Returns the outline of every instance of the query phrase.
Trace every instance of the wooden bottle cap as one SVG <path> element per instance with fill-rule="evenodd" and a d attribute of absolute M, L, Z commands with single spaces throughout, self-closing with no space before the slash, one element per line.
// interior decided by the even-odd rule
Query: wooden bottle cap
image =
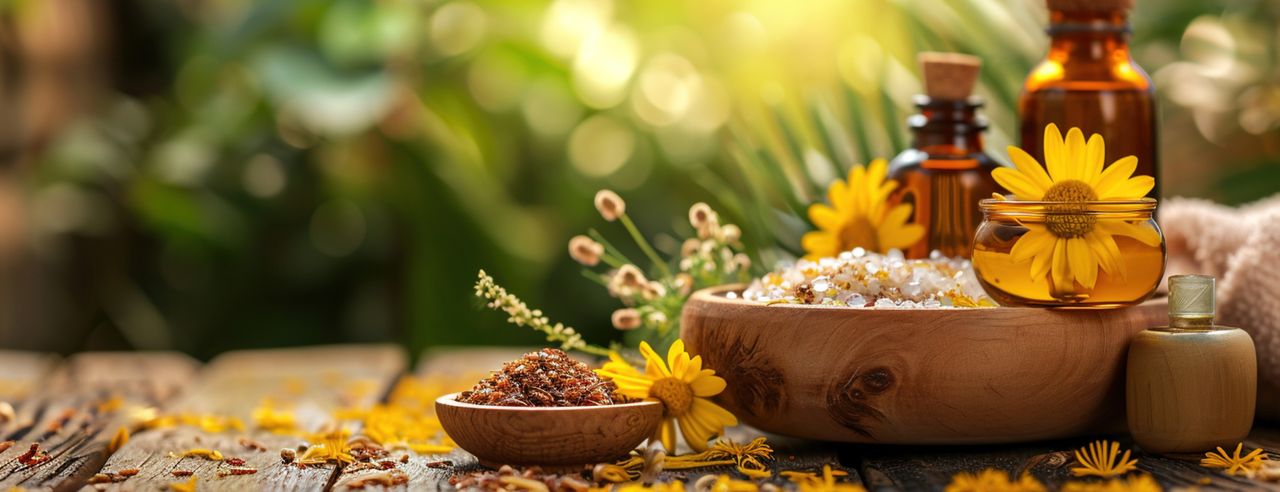
<path fill-rule="evenodd" d="M 1134 4 L 1134 0 L 1047 0 L 1047 5 L 1050 10 L 1054 10 L 1068 12 L 1099 12 L 1118 11 L 1122 10 L 1126 11 L 1132 9 Z"/>
<path fill-rule="evenodd" d="M 965 100 L 971 95 L 982 62 L 978 57 L 956 53 L 930 52 L 921 52 L 918 57 L 924 80 L 924 92 L 930 99 L 939 100 Z"/>

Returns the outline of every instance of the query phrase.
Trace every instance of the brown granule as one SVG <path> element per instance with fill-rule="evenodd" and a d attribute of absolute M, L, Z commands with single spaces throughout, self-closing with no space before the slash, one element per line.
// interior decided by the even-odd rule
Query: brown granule
<path fill-rule="evenodd" d="M 586 364 L 574 360 L 559 349 L 546 348 L 539 351 L 526 354 L 521 358 L 504 364 L 501 370 L 476 384 L 471 390 L 463 392 L 457 397 L 460 402 L 482 405 L 532 407 L 599 406 L 623 401 L 621 395 L 615 394 L 618 386 L 610 380 L 599 376 L 588 368 Z"/>

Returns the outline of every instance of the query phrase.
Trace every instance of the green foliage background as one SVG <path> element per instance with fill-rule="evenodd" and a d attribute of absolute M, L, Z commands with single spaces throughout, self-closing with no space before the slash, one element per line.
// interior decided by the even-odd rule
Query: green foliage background
<path fill-rule="evenodd" d="M 68 351 L 98 348 L 174 348 L 205 357 L 234 348 L 356 341 L 395 341 L 415 351 L 440 344 L 536 344 L 539 336 L 505 325 L 501 315 L 477 309 L 470 284 L 482 267 L 514 293 L 601 344 L 615 338 L 607 317 L 618 303 L 580 274 L 563 247 L 568 238 L 593 226 L 620 240 L 624 232 L 596 216 L 590 198 L 601 186 L 619 190 L 638 223 L 670 254 L 679 249 L 670 232 L 689 233 L 684 211 L 694 201 L 706 201 L 743 229 L 753 257 L 766 267 L 794 252 L 807 225 L 802 209 L 852 164 L 892 155 L 909 144 L 903 122 L 918 84 L 913 54 L 922 50 L 953 50 L 979 55 L 985 60 L 979 92 L 988 100 L 989 152 L 1003 161 L 1003 146 L 1015 143 L 1016 100 L 1022 78 L 1045 50 L 1043 5 L 1030 0 L 605 1 L 227 0 L 207 2 L 116 2 L 129 18 L 121 43 L 127 61 L 112 91 L 54 136 L 20 177 L 37 220 L 29 243 L 43 280 L 6 318 L 8 345 Z M 1280 7 L 1269 1 L 1140 1 L 1133 18 L 1135 57 L 1155 77 L 1162 99 L 1165 192 L 1242 203 L 1280 190 L 1280 63 L 1276 29 Z M 10 2 L 7 15 L 21 25 L 31 2 Z"/>

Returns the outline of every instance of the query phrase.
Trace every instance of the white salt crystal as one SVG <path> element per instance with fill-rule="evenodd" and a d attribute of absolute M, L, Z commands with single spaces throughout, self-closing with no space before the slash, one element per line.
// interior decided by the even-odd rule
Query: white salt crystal
<path fill-rule="evenodd" d="M 815 292 L 821 293 L 825 293 L 831 286 L 828 276 L 820 275 L 811 280 L 812 287 Z"/>

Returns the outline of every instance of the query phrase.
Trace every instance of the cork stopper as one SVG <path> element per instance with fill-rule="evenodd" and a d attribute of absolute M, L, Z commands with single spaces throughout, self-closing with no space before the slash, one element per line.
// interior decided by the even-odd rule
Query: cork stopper
<path fill-rule="evenodd" d="M 1127 11 L 1133 8 L 1134 0 L 1047 0 L 1047 5 L 1050 10 L 1054 10 L 1068 12 L 1096 12 Z"/>
<path fill-rule="evenodd" d="M 1170 318 L 1175 326 L 1184 324 L 1211 325 L 1216 312 L 1215 287 L 1215 277 L 1203 275 L 1177 275 L 1169 277 L 1169 312 Z"/>
<path fill-rule="evenodd" d="M 956 53 L 928 52 L 923 52 L 918 55 L 918 59 L 924 79 L 924 89 L 927 96 L 934 100 L 948 100 L 961 101 L 967 99 L 971 94 L 977 78 L 981 62 L 978 57 Z"/>

